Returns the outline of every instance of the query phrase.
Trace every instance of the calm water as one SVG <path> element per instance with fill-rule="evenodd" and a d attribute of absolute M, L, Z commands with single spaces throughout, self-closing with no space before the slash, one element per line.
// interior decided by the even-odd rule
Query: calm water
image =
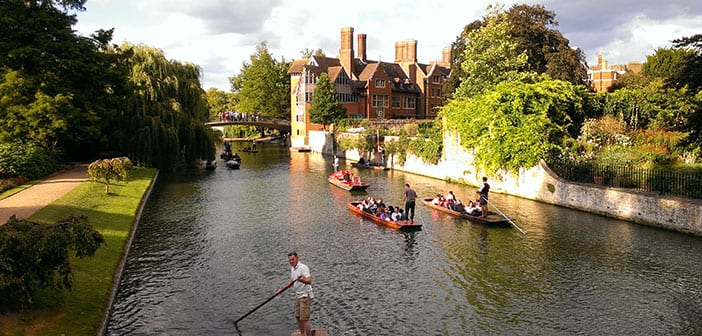
<path fill-rule="evenodd" d="M 311 269 L 315 294 L 311 324 L 327 328 L 332 335 L 702 335 L 702 239 L 498 194 L 491 195 L 491 201 L 528 233 L 524 237 L 511 228 L 489 228 L 434 212 L 418 203 L 416 219 L 424 223 L 424 231 L 405 234 L 358 218 L 346 209 L 346 203 L 359 197 L 329 185 L 325 180 L 331 169 L 331 158 L 312 153 L 292 153 L 276 145 L 266 145 L 260 153 L 242 153 L 242 170 L 229 170 L 221 163 L 214 172 L 194 172 L 185 176 L 162 176 L 146 209 L 128 260 L 108 330 L 108 335 L 237 335 L 233 322 L 263 301 L 288 280 L 287 252 L 295 250 Z M 421 197 L 452 189 L 460 198 L 474 197 L 475 189 L 400 172 L 360 171 L 361 177 L 372 185 L 366 194 L 382 197 L 388 204 L 400 204 L 403 183 L 410 183 Z M 238 324 L 242 335 L 288 335 L 297 328 L 292 315 L 292 291 L 287 291 Z"/>

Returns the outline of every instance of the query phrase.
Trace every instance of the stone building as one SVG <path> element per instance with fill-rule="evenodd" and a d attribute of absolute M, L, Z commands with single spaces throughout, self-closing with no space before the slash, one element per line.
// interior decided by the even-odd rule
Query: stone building
<path fill-rule="evenodd" d="M 304 147 L 309 145 L 308 131 L 313 130 L 320 130 L 322 125 L 312 124 L 309 120 L 309 111 L 316 83 L 321 73 L 327 73 L 337 92 L 339 101 L 346 110 L 348 118 L 384 119 L 413 118 L 418 119 L 435 118 L 438 107 L 443 106 L 442 88 L 450 73 L 451 52 L 448 48 L 443 49 L 441 61 L 424 64 L 417 62 L 417 40 L 395 42 L 395 59 L 392 63 L 366 59 L 366 34 L 357 34 L 357 49 L 354 48 L 354 30 L 351 26 L 341 29 L 340 49 L 338 58 L 315 56 L 305 59 L 293 61 L 288 71 L 291 82 L 291 146 L 296 147 Z"/>

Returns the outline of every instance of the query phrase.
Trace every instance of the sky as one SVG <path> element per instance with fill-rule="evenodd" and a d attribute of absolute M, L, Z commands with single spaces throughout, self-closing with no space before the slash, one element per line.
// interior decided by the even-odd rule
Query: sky
<path fill-rule="evenodd" d="M 419 64 L 441 59 L 442 48 L 449 47 L 467 24 L 483 18 L 493 1 L 479 0 L 451 0 L 435 1 L 359 0 L 342 2 L 327 0 L 87 0 L 86 11 L 77 13 L 78 23 L 73 27 L 80 35 L 88 36 L 99 29 L 115 29 L 113 43 L 144 44 L 162 50 L 167 58 L 199 65 L 203 71 L 201 82 L 204 89 L 212 87 L 230 92 L 229 77 L 239 74 L 243 62 L 249 62 L 258 45 L 265 40 L 272 57 L 289 61 L 302 58 L 301 51 L 322 49 L 327 56 L 338 57 L 341 28 L 353 26 L 355 34 L 367 33 L 367 59 L 394 62 L 394 46 L 397 41 L 417 40 L 417 56 Z M 670 47 L 673 39 L 702 33 L 702 0 L 576 0 L 504 1 L 499 3 L 507 8 L 514 4 L 542 5 L 556 14 L 557 28 L 570 42 L 570 46 L 583 49 L 589 65 L 597 64 L 597 56 L 600 51 L 609 64 L 624 64 L 628 62 L 643 62 L 659 48 Z M 357 41 L 354 35 L 354 48 Z"/>

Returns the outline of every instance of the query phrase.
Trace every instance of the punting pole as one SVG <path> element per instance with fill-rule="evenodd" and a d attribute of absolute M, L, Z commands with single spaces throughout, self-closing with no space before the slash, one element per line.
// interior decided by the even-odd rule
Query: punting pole
<path fill-rule="evenodd" d="M 487 199 L 485 197 L 481 196 L 482 200 L 483 199 L 490 205 L 497 210 L 500 215 L 507 219 L 509 223 L 517 229 L 521 234 L 525 235 L 527 233 L 524 231 L 518 226 L 507 216 L 498 208 Z"/>
<path fill-rule="evenodd" d="M 282 293 L 293 285 L 297 280 L 297 279 L 294 280 L 290 282 L 290 283 L 275 294 L 267 299 L 263 302 L 241 317 L 235 321 L 234 322 L 235 328 L 239 331 L 237 323 L 245 318 L 263 306 Z"/>

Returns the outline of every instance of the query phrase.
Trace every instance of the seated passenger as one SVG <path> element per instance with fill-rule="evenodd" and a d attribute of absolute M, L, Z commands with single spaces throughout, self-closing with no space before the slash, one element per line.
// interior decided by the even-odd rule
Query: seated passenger
<path fill-rule="evenodd" d="M 407 218 L 405 214 L 404 215 L 404 210 L 402 209 L 398 209 L 399 214 L 398 216 L 398 220 L 406 220 Z"/>
<path fill-rule="evenodd" d="M 399 207 L 395 207 L 393 213 L 392 211 L 391 217 L 392 221 L 396 221 L 401 220 L 402 216 L 400 212 L 398 211 L 400 211 Z"/>
<path fill-rule="evenodd" d="M 437 194 L 435 198 L 432 200 L 432 204 L 437 205 L 440 203 L 441 194 Z"/>
<path fill-rule="evenodd" d="M 343 175 L 343 180 L 346 182 L 350 182 L 351 180 L 350 173 L 347 171 L 345 171 Z"/>
<path fill-rule="evenodd" d="M 359 164 L 364 165 L 366 164 L 366 162 L 364 158 L 362 157 L 361 157 L 358 162 Z"/>
<path fill-rule="evenodd" d="M 378 211 L 378 217 L 383 220 L 387 220 L 388 219 L 387 214 L 385 210 L 385 208 L 379 208 Z"/>

